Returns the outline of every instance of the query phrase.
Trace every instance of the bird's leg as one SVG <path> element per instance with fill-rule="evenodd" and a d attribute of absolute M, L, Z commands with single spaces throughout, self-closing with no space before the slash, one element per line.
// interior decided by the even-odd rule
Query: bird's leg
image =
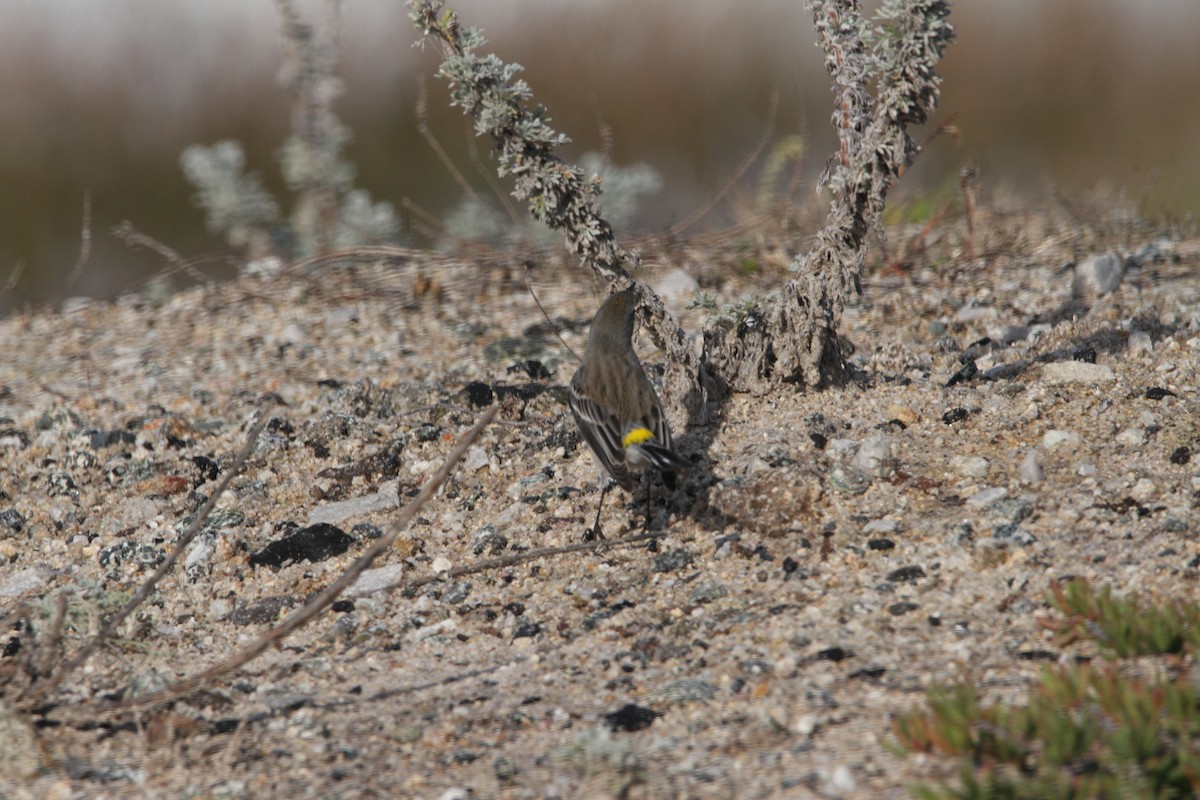
<path fill-rule="evenodd" d="M 643 528 L 644 533 L 650 530 L 652 506 L 651 505 L 651 491 L 653 481 L 647 476 L 644 481 L 646 485 L 646 501 L 645 514 Z"/>
<path fill-rule="evenodd" d="M 584 532 L 584 541 L 590 541 L 595 539 L 602 540 L 606 539 L 600 526 L 600 517 L 605 497 L 609 489 L 612 485 L 612 480 L 605 478 L 603 484 L 602 489 L 593 526 Z"/>

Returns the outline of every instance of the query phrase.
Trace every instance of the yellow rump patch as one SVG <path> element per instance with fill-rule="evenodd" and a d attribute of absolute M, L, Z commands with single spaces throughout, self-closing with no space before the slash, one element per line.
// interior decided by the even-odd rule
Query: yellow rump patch
<path fill-rule="evenodd" d="M 653 433 L 648 429 L 643 427 L 639 427 L 631 430 L 625 435 L 622 441 L 623 448 L 627 448 L 655 438 Z"/>

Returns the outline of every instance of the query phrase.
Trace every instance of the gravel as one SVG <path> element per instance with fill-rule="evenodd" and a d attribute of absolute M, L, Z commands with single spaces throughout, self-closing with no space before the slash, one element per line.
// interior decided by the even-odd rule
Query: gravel
<path fill-rule="evenodd" d="M 1017 697 L 1056 650 L 1038 620 L 1051 580 L 1074 574 L 1152 599 L 1196 591 L 1200 516 L 1200 270 L 1194 248 L 1148 236 L 1122 249 L 1194 254 L 1149 259 L 1115 279 L 1109 259 L 1077 261 L 1082 301 L 1059 268 L 1098 244 L 1068 224 L 940 261 L 872 276 L 841 322 L 860 381 L 807 392 L 788 384 L 772 397 L 731 396 L 710 428 L 690 430 L 673 416 L 678 447 L 693 464 L 673 494 L 656 482 L 649 493 L 612 491 L 603 513 L 604 540 L 565 555 L 536 557 L 537 550 L 581 543 L 599 498 L 596 466 L 567 419 L 563 390 L 574 367 L 526 291 L 464 265 L 331 268 L 318 281 L 285 273 L 186 290 L 158 304 L 134 295 L 0 320 L 0 616 L 28 601 L 32 626 L 0 631 L 0 677 L 16 688 L 28 655 L 49 638 L 57 595 L 69 602 L 64 640 L 71 651 L 153 571 L 227 472 L 265 392 L 284 402 L 189 553 L 119 632 L 126 647 L 103 649 L 55 691 L 46 717 L 64 724 L 32 728 L 0 701 L 0 751 L 19 750 L 20 770 L 0 776 L 0 796 L 597 797 L 639 783 L 642 796 L 905 797 L 912 781 L 954 772 L 930 759 L 900 757 L 887 747 L 890 715 L 920 705 L 926 686 L 973 675 L 990 696 Z M 71 710 L 138 687 L 135 675 L 177 681 L 238 651 L 336 578 L 413 498 L 490 400 L 503 408 L 447 483 L 337 607 L 200 695 L 142 716 L 137 727 L 97 728 L 73 717 Z M 580 272 L 538 290 L 577 352 L 597 301 Z M 447 579 L 436 574 L 503 555 L 513 563 Z M 956 235 L 936 228 L 928 246 L 947 248 Z M 722 284 L 722 302 L 756 288 Z M 683 323 L 698 332 L 702 311 L 689 310 Z M 969 364 L 956 343 L 976 343 Z"/>

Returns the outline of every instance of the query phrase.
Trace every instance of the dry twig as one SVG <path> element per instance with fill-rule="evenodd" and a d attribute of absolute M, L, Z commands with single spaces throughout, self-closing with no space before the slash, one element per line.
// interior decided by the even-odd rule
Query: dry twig
<path fill-rule="evenodd" d="M 89 710 L 88 714 L 137 712 L 167 703 L 198 691 L 240 668 L 308 623 L 327 607 L 369 567 L 380 555 L 389 550 L 417 513 L 448 477 L 459 461 L 500 409 L 498 405 L 490 406 L 446 458 L 438 472 L 425 485 L 416 498 L 404 508 L 387 533 L 381 537 L 331 584 L 302 607 L 291 613 L 287 618 L 244 649 L 224 659 L 213 666 L 177 681 L 166 688 L 117 703 Z"/>
<path fill-rule="evenodd" d="M 130 614 L 150 596 L 159 582 L 173 567 L 202 528 L 222 495 L 256 446 L 258 438 L 271 416 L 265 407 L 260 413 L 260 418 L 251 429 L 247 436 L 247 440 L 203 506 L 197 511 L 195 519 L 180 536 L 170 554 L 124 606 L 104 622 L 95 636 L 74 655 L 49 676 L 48 680 L 29 693 L 27 700 L 29 705 L 38 705 L 67 677 L 86 662 L 99 648 L 112 638 L 117 630 Z"/>

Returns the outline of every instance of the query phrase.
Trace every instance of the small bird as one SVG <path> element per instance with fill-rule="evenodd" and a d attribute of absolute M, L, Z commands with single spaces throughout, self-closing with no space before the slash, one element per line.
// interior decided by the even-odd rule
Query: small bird
<path fill-rule="evenodd" d="M 633 349 L 632 343 L 637 295 L 631 288 L 609 297 L 598 310 L 593 320 L 582 362 L 571 382 L 568 398 L 573 415 L 584 439 L 606 473 L 626 491 L 633 492 L 633 475 L 649 467 L 658 468 L 668 489 L 675 489 L 675 471 L 687 464 L 673 450 L 671 432 L 660 401 Z M 604 539 L 599 522 L 604 498 L 611 484 L 606 483 L 602 490 L 594 524 L 587 534 Z"/>

